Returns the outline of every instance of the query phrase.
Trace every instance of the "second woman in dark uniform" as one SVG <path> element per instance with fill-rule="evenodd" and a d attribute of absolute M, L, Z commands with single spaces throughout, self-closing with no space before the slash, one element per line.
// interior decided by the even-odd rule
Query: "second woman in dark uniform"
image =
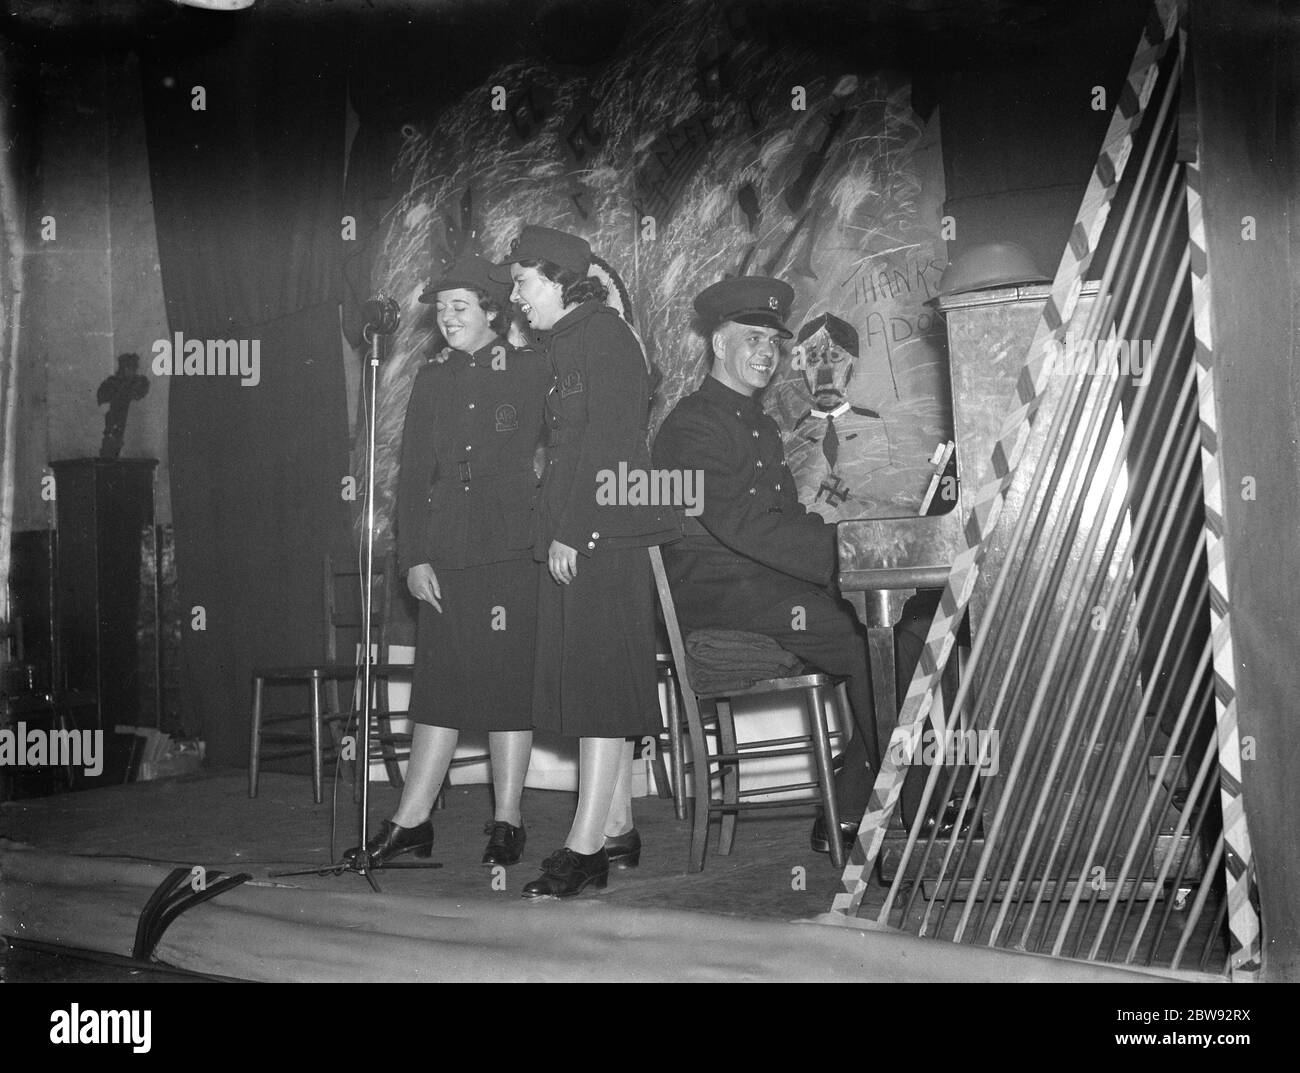
<path fill-rule="evenodd" d="M 649 471 L 646 427 L 651 391 L 647 367 L 638 340 L 617 312 L 605 304 L 606 287 L 587 273 L 594 257 L 584 238 L 531 224 L 524 228 L 496 278 L 513 280 L 512 295 L 550 361 L 555 381 L 547 398 L 548 460 L 536 521 L 536 557 L 547 565 L 540 582 L 534 715 L 536 727 L 579 738 L 579 795 L 576 815 L 563 847 L 543 862 L 543 875 L 524 887 L 524 897 L 566 897 L 606 883 L 612 847 L 630 864 L 640 852 L 630 823 L 630 737 L 657 735 L 662 726 L 655 669 L 655 613 L 647 547 L 673 538 L 678 531 L 671 508 L 608 502 L 599 489 L 620 469 Z"/>
<path fill-rule="evenodd" d="M 406 413 L 398 494 L 398 565 L 419 605 L 416 663 L 409 710 L 413 726 L 411 758 L 399 808 L 365 847 L 376 865 L 408 850 L 427 857 L 435 835 L 429 817 L 462 730 L 488 731 L 495 802 L 483 863 L 508 865 L 517 862 L 526 842 L 519 804 L 531 753 L 534 650 L 538 569 L 532 558 L 532 508 L 540 475 L 534 458 L 542 428 L 543 400 L 552 379 L 546 361 L 534 351 L 512 347 L 503 337 L 507 289 L 489 277 L 490 262 L 465 256 L 427 288 L 420 301 L 435 301 L 438 325 L 449 347 L 418 372 Z"/>

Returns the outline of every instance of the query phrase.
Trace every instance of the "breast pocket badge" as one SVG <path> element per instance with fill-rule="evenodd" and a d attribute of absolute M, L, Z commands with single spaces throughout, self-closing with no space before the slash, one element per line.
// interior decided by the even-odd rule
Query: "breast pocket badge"
<path fill-rule="evenodd" d="M 516 407 L 508 403 L 497 406 L 494 414 L 495 426 L 495 431 L 499 433 L 516 431 L 519 427 L 519 419 Z"/>
<path fill-rule="evenodd" d="M 575 370 L 565 375 L 560 384 L 560 394 L 562 398 L 581 393 L 585 390 L 580 373 Z"/>

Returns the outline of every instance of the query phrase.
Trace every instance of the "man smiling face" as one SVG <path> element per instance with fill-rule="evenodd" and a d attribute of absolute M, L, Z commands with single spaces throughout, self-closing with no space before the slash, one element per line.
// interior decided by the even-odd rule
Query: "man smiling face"
<path fill-rule="evenodd" d="M 752 395 L 766 387 L 774 372 L 779 352 L 779 339 L 783 333 L 775 328 L 729 321 L 724 323 L 711 335 L 715 358 L 711 374 L 725 386 L 745 395 Z"/>

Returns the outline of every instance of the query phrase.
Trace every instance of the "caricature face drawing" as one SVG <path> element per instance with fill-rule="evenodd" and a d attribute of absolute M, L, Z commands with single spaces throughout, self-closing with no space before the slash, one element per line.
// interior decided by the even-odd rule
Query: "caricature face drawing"
<path fill-rule="evenodd" d="M 824 326 L 792 350 L 792 356 L 801 366 L 808 390 L 815 406 L 824 410 L 832 409 L 844 402 L 847 396 L 847 386 L 853 371 L 853 356 L 837 345 L 831 338 Z"/>

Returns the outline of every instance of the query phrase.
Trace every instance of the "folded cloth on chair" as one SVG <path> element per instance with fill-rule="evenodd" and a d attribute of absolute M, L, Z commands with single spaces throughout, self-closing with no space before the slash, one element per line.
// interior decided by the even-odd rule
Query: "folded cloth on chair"
<path fill-rule="evenodd" d="M 723 693 L 747 688 L 761 680 L 791 676 L 803 666 L 798 657 L 780 647 L 772 638 L 761 634 L 729 629 L 706 629 L 693 632 L 686 637 L 685 646 L 690 683 L 698 693 Z"/>

